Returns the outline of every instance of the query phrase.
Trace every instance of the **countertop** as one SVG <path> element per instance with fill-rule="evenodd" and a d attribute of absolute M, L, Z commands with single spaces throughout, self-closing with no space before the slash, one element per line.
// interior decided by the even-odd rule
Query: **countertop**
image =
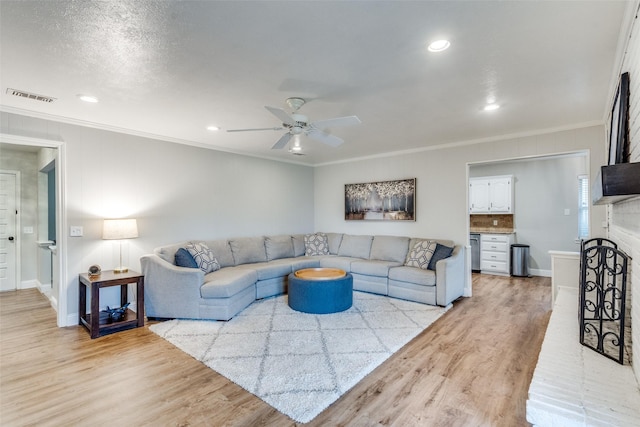
<path fill-rule="evenodd" d="M 495 234 L 511 234 L 515 233 L 515 229 L 499 228 L 498 227 L 492 228 L 473 227 L 471 228 L 470 229 L 470 233 L 474 233 Z"/>

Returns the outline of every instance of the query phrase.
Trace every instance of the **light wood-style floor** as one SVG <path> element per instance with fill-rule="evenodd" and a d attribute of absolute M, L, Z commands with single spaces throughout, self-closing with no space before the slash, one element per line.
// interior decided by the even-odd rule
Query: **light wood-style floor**
<path fill-rule="evenodd" d="M 130 425 L 135 426 L 281 426 L 296 425 L 292 420 L 150 332 L 146 327 L 122 332 L 92 340 L 84 329 L 78 327 L 56 328 L 54 310 L 37 290 L 0 293 L 0 426 Z M 474 296 L 457 301 L 449 312 L 384 363 L 311 422 L 307 426 L 526 426 L 525 407 L 527 392 L 550 314 L 550 278 L 507 278 L 473 274 Z"/>

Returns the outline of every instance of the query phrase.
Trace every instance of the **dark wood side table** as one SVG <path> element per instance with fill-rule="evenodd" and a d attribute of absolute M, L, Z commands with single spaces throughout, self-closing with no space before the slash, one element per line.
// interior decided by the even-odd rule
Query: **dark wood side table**
<path fill-rule="evenodd" d="M 144 326 L 144 275 L 130 270 L 125 273 L 115 273 L 110 270 L 102 272 L 99 276 L 91 276 L 87 273 L 80 273 L 79 278 L 79 324 L 85 326 L 88 330 L 92 339 L 111 333 L 127 329 Z M 110 323 L 107 313 L 100 313 L 100 288 L 120 285 L 121 307 L 128 303 L 128 287 L 129 283 L 137 283 L 137 312 L 127 309 L 124 320 Z M 87 288 L 90 288 L 91 297 L 90 308 L 90 313 L 86 313 Z"/>

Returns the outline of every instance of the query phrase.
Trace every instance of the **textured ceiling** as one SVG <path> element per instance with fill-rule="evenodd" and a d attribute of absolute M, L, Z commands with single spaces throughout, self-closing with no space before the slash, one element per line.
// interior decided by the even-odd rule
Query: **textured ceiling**
<path fill-rule="evenodd" d="M 620 30 L 628 1 L 549 1 L 545 2 L 487 1 L 408 2 L 386 1 L 351 2 L 203 1 L 1 1 L 0 6 L 0 98 L 1 110 L 118 130 L 230 151 L 311 164 L 317 164 L 448 143 L 602 121 L 606 112 Z M 302 142 L 306 156 L 294 157 L 285 150 L 270 150 L 283 131 L 227 133 L 226 129 L 274 127 L 280 124 L 263 106 L 287 108 L 283 100 L 294 95 L 309 101 L 299 110 L 314 120 L 357 114 L 362 125 L 329 130 L 347 142 L 335 149 L 304 137 Z M 7 87 L 57 98 L 52 104 L 6 95 Z M 437 54 L 427 52 L 426 43 L 442 37 L 451 40 L 451 49 Z M 493 97 L 502 107 L 494 112 L 482 111 L 483 104 Z M 76 95 L 93 94 L 101 100 L 96 104 L 85 104 Z M 206 131 L 208 124 L 222 127 L 221 132 Z"/>

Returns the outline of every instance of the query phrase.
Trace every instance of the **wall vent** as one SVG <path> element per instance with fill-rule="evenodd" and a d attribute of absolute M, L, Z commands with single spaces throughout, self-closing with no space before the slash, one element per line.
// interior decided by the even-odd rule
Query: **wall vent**
<path fill-rule="evenodd" d="M 9 88 L 7 88 L 6 93 L 10 95 L 39 101 L 48 103 L 55 102 L 56 98 L 51 97 L 32 93 L 20 90 Z"/>

